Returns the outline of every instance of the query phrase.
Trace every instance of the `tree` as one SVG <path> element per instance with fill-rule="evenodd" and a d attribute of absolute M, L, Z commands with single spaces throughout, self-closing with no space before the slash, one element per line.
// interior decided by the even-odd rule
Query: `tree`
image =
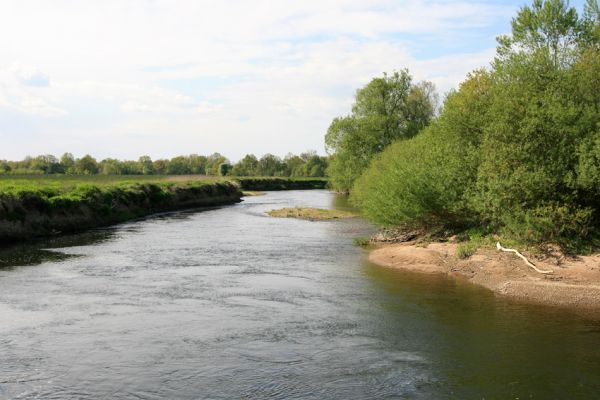
<path fill-rule="evenodd" d="M 219 171 L 219 166 L 224 163 L 229 163 L 226 157 L 225 157 L 219 153 L 214 153 L 207 157 L 206 166 L 206 175 L 218 175 Z"/>
<path fill-rule="evenodd" d="M 153 160 L 153 165 L 154 173 L 157 174 L 167 174 L 168 172 L 169 164 L 169 160 L 163 159 Z"/>
<path fill-rule="evenodd" d="M 285 169 L 285 166 L 282 162 L 280 158 L 274 155 L 270 154 L 266 154 L 258 160 L 257 171 L 258 176 L 282 176 Z"/>
<path fill-rule="evenodd" d="M 523 7 L 513 21 L 512 34 L 499 38 L 498 52 L 490 71 L 480 70 L 470 74 L 457 92 L 452 92 L 447 98 L 440 116 L 420 134 L 409 140 L 396 142 L 375 159 L 355 183 L 352 199 L 371 220 L 386 225 L 442 226 L 452 229 L 470 229 L 502 235 L 525 244 L 558 243 L 566 250 L 577 251 L 593 243 L 600 234 L 600 81 L 600 44 L 593 34 L 598 26 L 597 2 L 588 1 L 584 18 L 579 18 L 575 10 L 559 0 L 535 0 L 532 6 Z"/>
<path fill-rule="evenodd" d="M 206 156 L 202 156 L 195 154 L 191 154 L 188 158 L 190 169 L 191 174 L 206 175 L 207 158 Z"/>
<path fill-rule="evenodd" d="M 326 157 L 322 157 L 315 154 L 309 158 L 303 166 L 303 176 L 310 177 L 324 177 L 328 165 Z"/>
<path fill-rule="evenodd" d="M 384 74 L 382 78 L 374 78 L 364 87 L 357 91 L 351 114 L 345 117 L 334 118 L 325 136 L 326 150 L 333 155 L 329 169 L 329 175 L 335 188 L 341 191 L 349 191 L 353 183 L 367 167 L 374 155 L 379 153 L 396 140 L 411 138 L 427 125 L 436 112 L 437 100 L 433 84 L 425 81 L 414 85 L 408 70 L 402 70 L 391 75 Z"/>
<path fill-rule="evenodd" d="M 168 165 L 167 170 L 167 174 L 172 175 L 179 175 L 190 174 L 191 171 L 188 160 L 183 156 L 179 156 L 171 159 Z"/>
<path fill-rule="evenodd" d="M 251 154 L 247 154 L 247 155 L 234 165 L 232 169 L 231 174 L 237 176 L 255 176 L 259 173 L 257 172 L 258 164 L 258 160 L 255 155 Z"/>
<path fill-rule="evenodd" d="M 123 170 L 120 160 L 108 158 L 103 160 L 99 164 L 99 172 L 104 175 L 119 175 L 123 174 Z"/>
<path fill-rule="evenodd" d="M 72 154 L 67 152 L 62 155 L 60 159 L 60 164 L 64 173 L 72 173 L 74 172 L 75 160 Z"/>
<path fill-rule="evenodd" d="M 138 160 L 139 168 L 140 172 L 144 175 L 152 175 L 154 172 L 154 166 L 152 161 L 150 157 L 148 156 L 140 156 Z"/>
<path fill-rule="evenodd" d="M 93 175 L 99 173 L 98 165 L 96 159 L 88 154 L 81 158 L 75 161 L 74 169 L 76 174 L 87 175 Z"/>
<path fill-rule="evenodd" d="M 228 163 L 223 163 L 219 165 L 219 176 L 228 176 L 231 170 L 231 165 Z"/>

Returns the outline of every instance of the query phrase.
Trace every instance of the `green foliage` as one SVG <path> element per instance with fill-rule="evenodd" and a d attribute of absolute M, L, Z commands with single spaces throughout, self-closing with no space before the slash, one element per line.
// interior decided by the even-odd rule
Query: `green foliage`
<path fill-rule="evenodd" d="M 362 237 L 356 237 L 352 239 L 353 246 L 354 245 L 360 247 L 365 247 L 369 246 L 370 242 L 370 238 L 368 237 L 360 236 Z"/>
<path fill-rule="evenodd" d="M 368 166 L 373 156 L 382 151 L 395 140 L 411 138 L 427 125 L 435 113 L 436 103 L 436 95 L 433 85 L 428 82 L 413 85 L 412 78 L 406 69 L 388 76 L 386 73 L 382 78 L 375 78 L 356 93 L 351 115 L 333 119 L 325 137 L 326 148 L 333 154 L 328 170 L 334 188 L 341 191 L 348 191 L 353 183 Z"/>
<path fill-rule="evenodd" d="M 231 170 L 231 165 L 228 163 L 223 163 L 219 165 L 219 176 L 228 176 Z"/>
<path fill-rule="evenodd" d="M 460 259 L 465 259 L 470 257 L 475 254 L 479 246 L 476 243 L 472 242 L 468 242 L 461 244 L 457 247 L 456 252 L 456 256 Z"/>
<path fill-rule="evenodd" d="M 476 227 L 501 234 L 527 244 L 555 241 L 568 250 L 576 251 L 596 237 L 600 230 L 600 54 L 597 38 L 598 21 L 597 2 L 588 2 L 588 16 L 582 19 L 561 0 L 535 0 L 532 7 L 523 7 L 513 22 L 513 34 L 499 39 L 498 55 L 490 71 L 477 71 L 469 75 L 458 91 L 449 95 L 438 119 L 420 134 L 410 140 L 394 143 L 372 162 L 355 184 L 351 198 L 371 220 L 383 225 L 426 225 L 441 224 L 455 230 Z M 461 252 L 466 255 L 470 252 L 467 245 Z"/>

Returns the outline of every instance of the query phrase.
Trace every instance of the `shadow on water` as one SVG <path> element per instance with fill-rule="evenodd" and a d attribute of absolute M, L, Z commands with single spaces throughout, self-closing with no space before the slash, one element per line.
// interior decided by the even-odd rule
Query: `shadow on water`
<path fill-rule="evenodd" d="M 62 235 L 49 238 L 38 239 L 21 243 L 0 246 L 0 270 L 9 270 L 16 267 L 37 265 L 46 262 L 57 262 L 76 257 L 78 255 L 66 254 L 60 251 L 60 248 L 98 244 L 110 240 L 113 235 L 113 229 L 98 229 L 75 234 Z"/>
<path fill-rule="evenodd" d="M 571 398 L 588 398 L 590 393 L 600 393 L 600 322 L 597 316 L 588 316 L 561 309 L 515 302 L 496 296 L 493 292 L 470 283 L 442 276 L 431 276 L 383 268 L 367 263 L 364 267 L 364 273 L 376 287 L 385 292 L 378 307 L 386 314 L 385 321 L 394 324 L 398 334 L 422 349 L 426 348 L 441 391 L 451 398 L 489 398 L 555 398 L 554 394 L 569 392 Z"/>
<path fill-rule="evenodd" d="M 136 224 L 146 220 L 169 221 L 179 221 L 188 220 L 198 213 L 218 209 L 222 207 L 206 207 L 154 214 L 127 222 L 104 228 L 93 229 L 77 233 L 57 235 L 52 237 L 36 239 L 20 243 L 13 243 L 0 246 L 0 270 L 9 270 L 16 267 L 37 265 L 46 262 L 57 262 L 81 256 L 77 254 L 68 254 L 60 251 L 61 248 L 96 245 L 114 239 L 119 231 L 134 232 L 138 229 Z"/>

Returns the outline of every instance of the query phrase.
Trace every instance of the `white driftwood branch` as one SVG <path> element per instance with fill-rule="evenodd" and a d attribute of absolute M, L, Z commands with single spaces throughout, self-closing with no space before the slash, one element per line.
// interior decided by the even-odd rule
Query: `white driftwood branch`
<path fill-rule="evenodd" d="M 513 252 L 514 253 L 523 260 L 526 264 L 537 272 L 543 274 L 550 274 L 554 272 L 550 270 L 540 270 L 524 256 L 516 250 L 514 249 L 503 248 L 499 242 L 497 242 L 496 246 L 499 251 L 509 252 Z"/>

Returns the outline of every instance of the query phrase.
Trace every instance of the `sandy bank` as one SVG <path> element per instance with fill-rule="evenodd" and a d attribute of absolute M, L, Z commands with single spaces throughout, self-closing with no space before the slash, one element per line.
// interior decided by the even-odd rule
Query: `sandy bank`
<path fill-rule="evenodd" d="M 481 285 L 501 295 L 520 300 L 549 305 L 589 310 L 600 311 L 600 255 L 584 256 L 566 260 L 559 265 L 550 262 L 534 261 L 539 268 L 553 270 L 553 274 L 545 275 L 537 273 L 527 266 L 518 258 L 512 254 L 504 253 L 489 249 L 479 251 L 468 259 L 460 260 L 455 255 L 457 245 L 450 243 L 433 243 L 424 248 L 409 244 L 396 244 L 384 245 L 372 251 L 369 256 L 370 261 L 379 265 L 429 274 L 444 274 L 452 277 L 463 278 L 473 283 Z"/>

